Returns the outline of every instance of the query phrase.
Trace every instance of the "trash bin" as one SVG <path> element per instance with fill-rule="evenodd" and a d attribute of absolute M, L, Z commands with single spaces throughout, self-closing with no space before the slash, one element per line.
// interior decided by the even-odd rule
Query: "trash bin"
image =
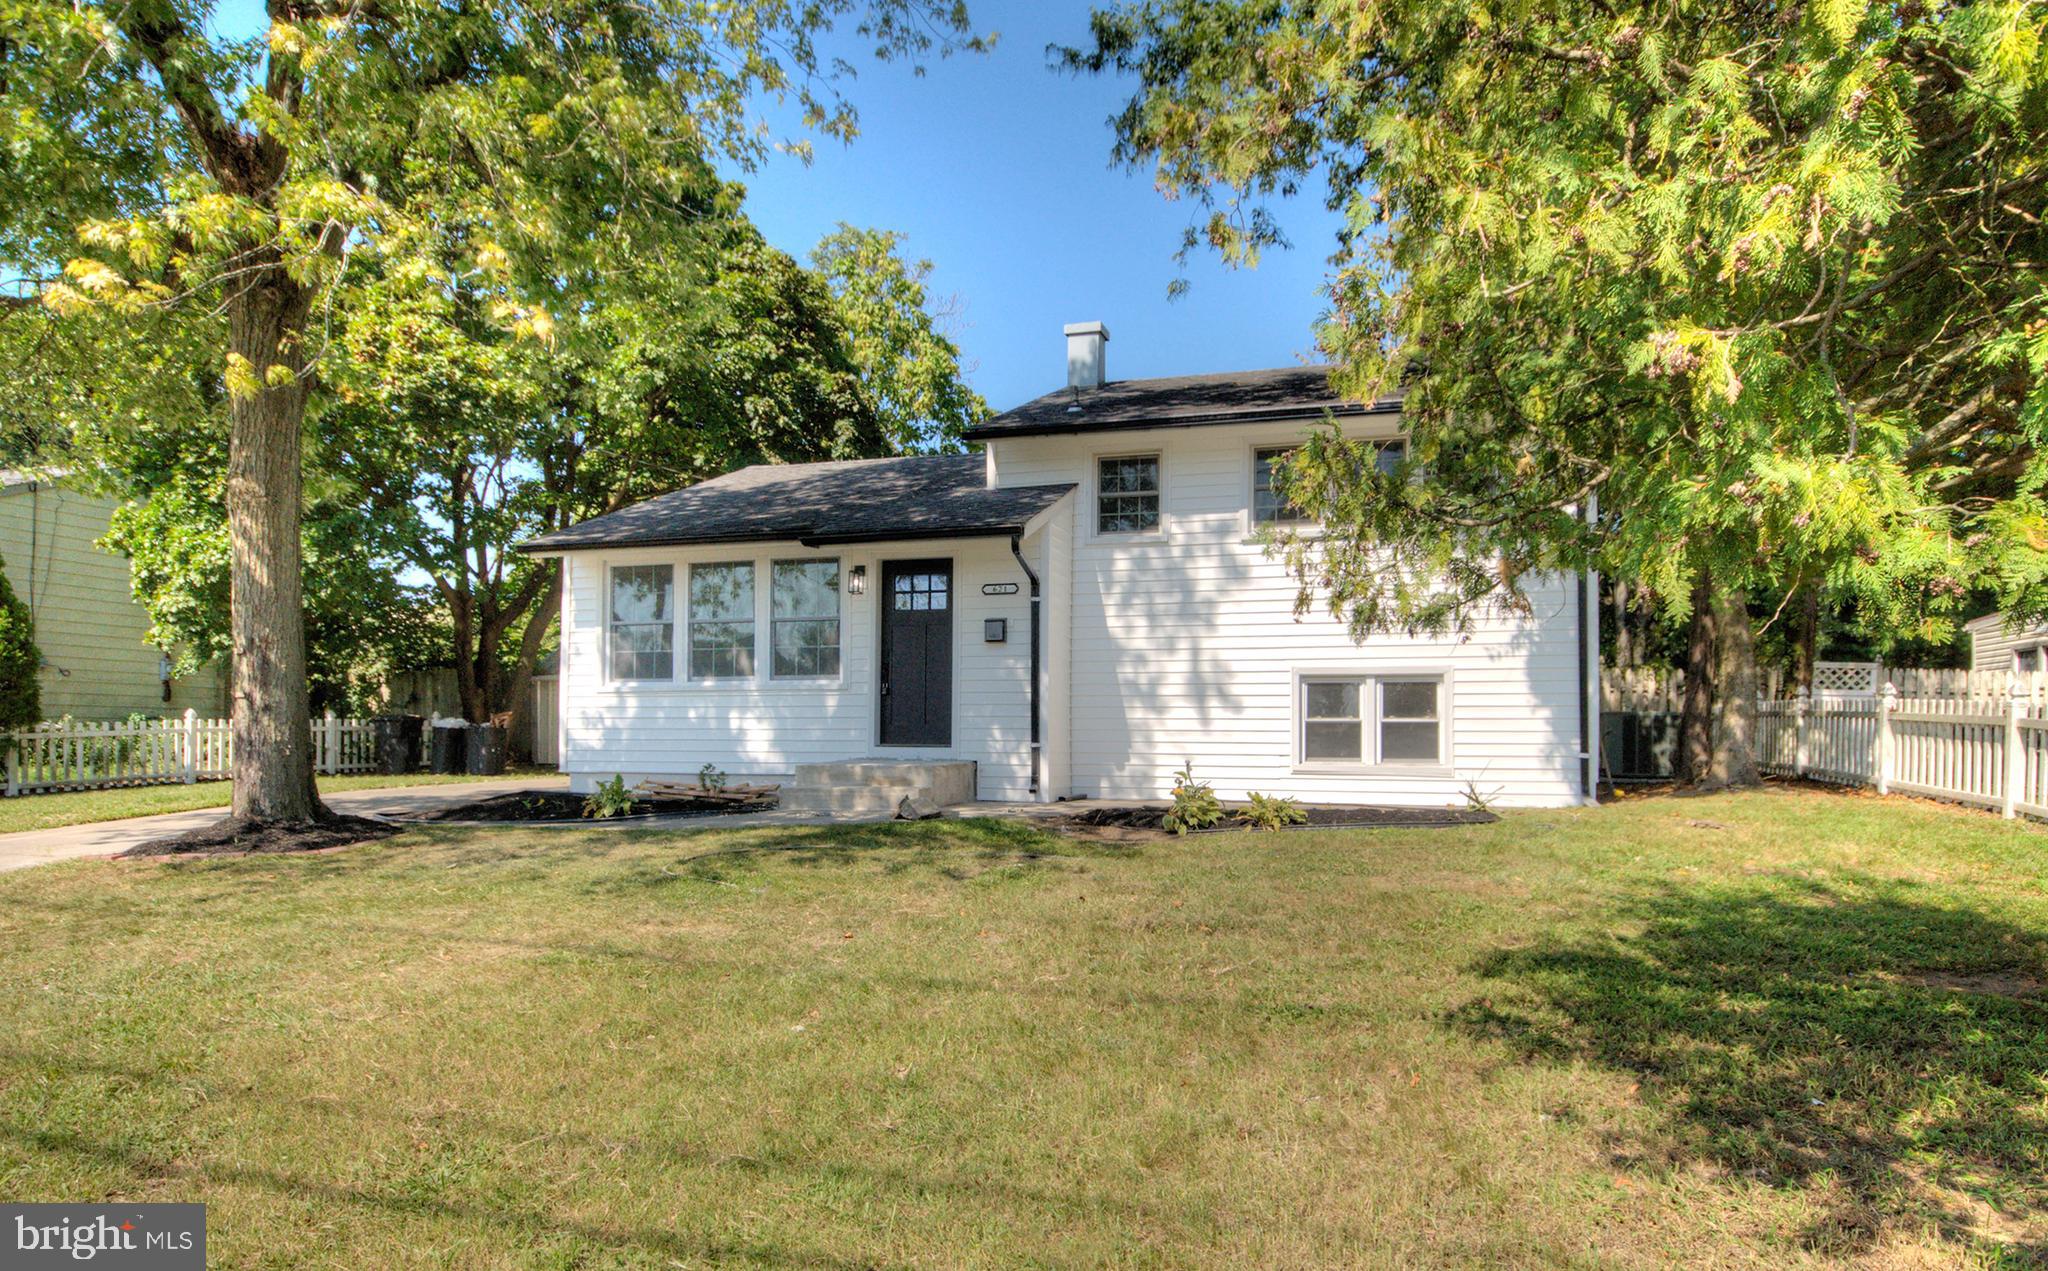
<path fill-rule="evenodd" d="M 423 720 L 419 715 L 379 715 L 372 720 L 376 747 L 377 771 L 386 774 L 401 774 L 413 771 L 419 763 Z"/>
<path fill-rule="evenodd" d="M 432 725 L 429 761 L 430 771 L 436 774 L 456 774 L 466 771 L 466 742 L 467 722 L 460 719 L 447 720 L 436 718 Z"/>
<path fill-rule="evenodd" d="M 498 775 L 503 773 L 506 767 L 510 731 L 503 726 L 495 724 L 471 724 L 467 730 L 467 772 L 473 775 Z"/>

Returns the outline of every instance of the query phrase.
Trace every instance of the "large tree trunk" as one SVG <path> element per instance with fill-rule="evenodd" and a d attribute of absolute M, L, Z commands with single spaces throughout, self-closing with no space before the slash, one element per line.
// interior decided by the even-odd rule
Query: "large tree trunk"
<path fill-rule="evenodd" d="M 1615 619 L 1614 664 L 1619 670 L 1632 671 L 1639 665 L 1640 659 L 1632 617 L 1632 588 L 1626 580 L 1615 578 L 1611 584 L 1612 609 Z"/>
<path fill-rule="evenodd" d="M 1820 629 L 1821 597 L 1819 585 L 1806 588 L 1801 598 L 1799 620 L 1795 640 L 1794 694 L 1810 693 L 1813 687 Z"/>
<path fill-rule="evenodd" d="M 314 787 L 301 577 L 301 431 L 306 403 L 303 333 L 310 298 L 273 258 L 255 262 L 231 290 L 228 307 L 230 349 L 252 368 L 259 388 L 230 394 L 231 431 L 226 496 L 231 548 L 231 641 L 233 773 L 232 817 L 241 821 L 306 821 L 325 814 Z M 274 366 L 285 383 L 269 383 Z"/>
<path fill-rule="evenodd" d="M 1738 788 L 1759 785 L 1761 778 L 1755 751 L 1758 686 L 1753 627 L 1745 594 L 1732 588 L 1720 588 L 1715 596 L 1716 674 L 1714 690 L 1714 752 L 1706 783 L 1713 788 Z"/>
<path fill-rule="evenodd" d="M 1714 740 L 1715 627 L 1714 590 L 1709 577 L 1703 572 L 1694 585 L 1684 674 L 1684 689 L 1675 775 L 1682 783 L 1695 784 L 1707 780 L 1713 764 Z"/>

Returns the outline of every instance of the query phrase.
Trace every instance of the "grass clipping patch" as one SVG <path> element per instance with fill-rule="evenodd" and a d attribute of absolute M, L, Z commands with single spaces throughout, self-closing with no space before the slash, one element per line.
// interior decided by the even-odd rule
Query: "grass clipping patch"
<path fill-rule="evenodd" d="M 194 855 L 270 854 L 317 851 L 386 838 L 402 832 L 402 826 L 367 818 L 330 814 L 308 821 L 265 821 L 231 818 L 186 833 L 141 843 L 118 854 L 122 857 L 148 857 Z"/>

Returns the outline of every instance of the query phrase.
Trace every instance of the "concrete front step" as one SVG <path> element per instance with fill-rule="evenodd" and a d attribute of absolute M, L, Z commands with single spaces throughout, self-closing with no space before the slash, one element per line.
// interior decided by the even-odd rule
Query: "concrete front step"
<path fill-rule="evenodd" d="M 942 806 L 974 801 L 976 794 L 975 764 L 970 761 L 924 761 L 854 760 L 797 765 L 791 783 L 782 791 L 781 806 L 789 810 L 880 813 L 893 811 L 904 797 L 916 795 Z"/>
<path fill-rule="evenodd" d="M 906 796 L 918 795 L 929 799 L 933 797 L 929 787 L 858 785 L 813 786 L 789 786 L 781 793 L 780 807 L 786 810 L 808 812 L 893 813 Z"/>

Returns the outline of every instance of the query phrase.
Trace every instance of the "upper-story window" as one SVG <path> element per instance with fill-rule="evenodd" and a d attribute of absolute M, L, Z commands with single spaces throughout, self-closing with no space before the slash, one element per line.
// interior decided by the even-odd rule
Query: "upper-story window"
<path fill-rule="evenodd" d="M 1253 460 L 1252 515 L 1254 525 L 1295 524 L 1310 520 L 1307 512 L 1291 502 L 1277 486 L 1277 470 L 1297 448 L 1290 446 L 1256 448 Z M 1377 468 L 1383 473 L 1391 473 L 1405 456 L 1406 442 L 1397 439 L 1373 443 Z"/>
<path fill-rule="evenodd" d="M 1293 451 L 1293 447 L 1258 448 L 1254 453 L 1252 509 L 1254 524 L 1284 524 L 1301 522 L 1308 519 L 1305 512 L 1286 498 L 1276 486 L 1276 470 Z"/>
<path fill-rule="evenodd" d="M 1160 455 L 1104 457 L 1098 460 L 1097 531 L 1104 534 L 1135 533 L 1157 530 L 1161 521 Z"/>
<path fill-rule="evenodd" d="M 771 579 L 771 675 L 775 678 L 818 678 L 838 676 L 841 667 L 839 564 L 838 560 L 774 561 Z"/>
<path fill-rule="evenodd" d="M 750 562 L 693 565 L 690 570 L 689 593 L 689 668 L 692 679 L 747 677 L 755 673 L 755 612 L 754 565 Z"/>
<path fill-rule="evenodd" d="M 674 568 L 664 565 L 615 566 L 610 573 L 609 641 L 609 673 L 612 680 L 673 679 L 674 612 L 673 608 Z"/>

